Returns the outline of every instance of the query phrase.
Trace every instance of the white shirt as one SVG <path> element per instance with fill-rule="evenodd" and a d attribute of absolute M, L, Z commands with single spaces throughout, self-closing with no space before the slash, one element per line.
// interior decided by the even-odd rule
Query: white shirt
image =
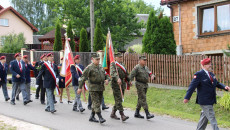
<path fill-rule="evenodd" d="M 209 73 L 207 70 L 203 69 L 205 71 L 209 78 L 210 78 Z"/>
<path fill-rule="evenodd" d="M 23 69 L 22 64 L 22 62 L 20 60 L 21 69 Z M 18 65 L 20 69 L 19 63 L 19 62 L 20 61 L 16 60 L 18 64 Z"/>

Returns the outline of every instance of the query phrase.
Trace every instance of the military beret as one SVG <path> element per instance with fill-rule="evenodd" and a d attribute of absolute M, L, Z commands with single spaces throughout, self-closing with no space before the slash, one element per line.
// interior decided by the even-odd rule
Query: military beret
<path fill-rule="evenodd" d="M 117 57 L 122 57 L 123 56 L 122 53 L 118 52 L 114 54 L 116 58 Z"/>
<path fill-rule="evenodd" d="M 211 59 L 210 58 L 206 58 L 202 60 L 201 63 L 202 65 L 206 65 L 210 63 L 211 61 Z"/>
<path fill-rule="evenodd" d="M 5 56 L 1 56 L 0 59 L 1 60 L 6 59 L 6 57 Z"/>
<path fill-rule="evenodd" d="M 76 55 L 74 58 L 74 60 L 81 58 L 80 57 L 80 55 Z"/>
<path fill-rule="evenodd" d="M 99 54 L 95 53 L 93 53 L 92 52 L 91 57 L 95 59 L 100 59 L 100 58 Z"/>
<path fill-rule="evenodd" d="M 19 56 L 21 56 L 21 54 L 20 53 L 16 53 L 14 56 L 15 58 Z"/>
<path fill-rule="evenodd" d="M 50 57 L 48 56 L 53 56 L 53 53 L 49 53 L 45 56 Z"/>
<path fill-rule="evenodd" d="M 43 54 L 40 58 L 41 59 L 43 59 L 46 55 L 47 54 Z"/>
<path fill-rule="evenodd" d="M 143 55 L 139 57 L 139 60 L 147 60 L 146 56 Z"/>
<path fill-rule="evenodd" d="M 29 57 L 26 55 L 24 55 L 23 58 L 27 59 Z"/>

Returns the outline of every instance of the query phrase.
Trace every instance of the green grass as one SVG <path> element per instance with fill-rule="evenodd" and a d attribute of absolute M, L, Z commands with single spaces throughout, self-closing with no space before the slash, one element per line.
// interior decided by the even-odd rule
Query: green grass
<path fill-rule="evenodd" d="M 0 121 L 0 130 L 16 130 L 17 128 L 13 126 L 3 123 L 3 121 Z"/>
<path fill-rule="evenodd" d="M 155 114 L 162 115 L 167 115 L 178 118 L 197 122 L 199 121 L 200 113 L 201 109 L 199 105 L 195 104 L 196 94 L 197 93 L 194 93 L 189 103 L 184 105 L 183 101 L 184 95 L 185 97 L 186 90 L 179 90 L 163 89 L 151 87 L 148 90 L 147 96 L 147 100 L 149 107 L 149 111 Z M 226 127 L 230 128 L 230 116 L 229 111 L 228 111 L 223 108 L 218 104 L 217 103 L 214 107 L 216 113 L 216 117 L 219 125 L 222 127 Z M 133 110 L 135 110 L 137 102 L 137 95 L 135 86 L 132 86 L 130 91 L 125 91 L 125 99 L 122 105 L 126 108 L 130 108 Z M 112 90 L 110 86 L 110 85 L 105 87 L 104 97 L 105 99 L 106 104 L 110 104 L 112 105 L 114 104 L 114 100 Z M 74 92 L 73 87 L 70 87 L 70 92 L 71 98 L 73 101 L 75 96 Z M 65 90 L 65 88 L 63 94 L 64 98 L 68 98 L 67 97 Z M 86 92 L 86 100 L 88 97 L 88 92 Z M 217 97 L 218 102 L 220 98 L 221 97 Z M 82 98 L 83 100 L 83 95 Z"/>

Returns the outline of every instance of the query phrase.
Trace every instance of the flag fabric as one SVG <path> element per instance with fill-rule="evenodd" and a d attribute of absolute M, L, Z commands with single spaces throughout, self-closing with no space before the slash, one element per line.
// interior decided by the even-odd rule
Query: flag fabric
<path fill-rule="evenodd" d="M 110 75 L 110 67 L 109 67 L 112 62 L 115 62 L 114 57 L 114 52 L 112 42 L 110 30 L 107 35 L 106 42 L 106 46 L 104 52 L 105 50 L 104 55 L 104 57 L 102 66 L 103 66 L 108 75 Z"/>
<path fill-rule="evenodd" d="M 61 76 L 65 77 L 65 87 L 68 87 L 72 80 L 72 75 L 70 69 L 71 65 L 74 65 L 72 50 L 71 50 L 68 39 L 66 38 L 64 53 L 63 61 L 60 73 Z"/>

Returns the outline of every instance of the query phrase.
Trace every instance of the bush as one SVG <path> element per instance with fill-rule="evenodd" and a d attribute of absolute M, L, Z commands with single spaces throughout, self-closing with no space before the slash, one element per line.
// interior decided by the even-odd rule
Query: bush
<path fill-rule="evenodd" d="M 230 110 L 230 93 L 224 93 L 223 97 L 219 100 L 220 107 L 221 105 L 224 109 L 229 110 Z"/>
<path fill-rule="evenodd" d="M 95 47 L 93 49 L 95 52 L 99 50 L 102 50 L 104 48 L 105 44 L 105 39 L 104 39 L 102 30 L 101 25 L 101 20 L 99 19 L 97 19 L 96 27 L 95 30 L 93 47 Z"/>
<path fill-rule="evenodd" d="M 54 51 L 58 51 L 62 50 L 62 42 L 61 33 L 61 29 L 59 21 L 59 19 L 56 24 L 55 30 L 56 28 L 55 33 L 55 37 L 53 49 Z"/>
<path fill-rule="evenodd" d="M 137 45 L 130 46 L 127 50 L 126 52 L 133 53 L 143 54 L 142 53 L 142 45 L 140 44 L 135 44 Z"/>
<path fill-rule="evenodd" d="M 82 28 L 80 34 L 80 38 L 79 51 L 82 52 L 88 52 L 89 50 L 89 43 L 87 35 L 87 33 L 86 29 Z"/>
<path fill-rule="evenodd" d="M 1 47 L 1 52 L 4 53 L 16 53 L 21 51 L 21 48 L 26 48 L 25 43 L 25 38 L 23 33 L 18 34 L 18 35 L 14 33 L 8 35 L 2 36 L 4 40 L 4 42 L 3 40 L 4 44 L 2 48 Z"/>

